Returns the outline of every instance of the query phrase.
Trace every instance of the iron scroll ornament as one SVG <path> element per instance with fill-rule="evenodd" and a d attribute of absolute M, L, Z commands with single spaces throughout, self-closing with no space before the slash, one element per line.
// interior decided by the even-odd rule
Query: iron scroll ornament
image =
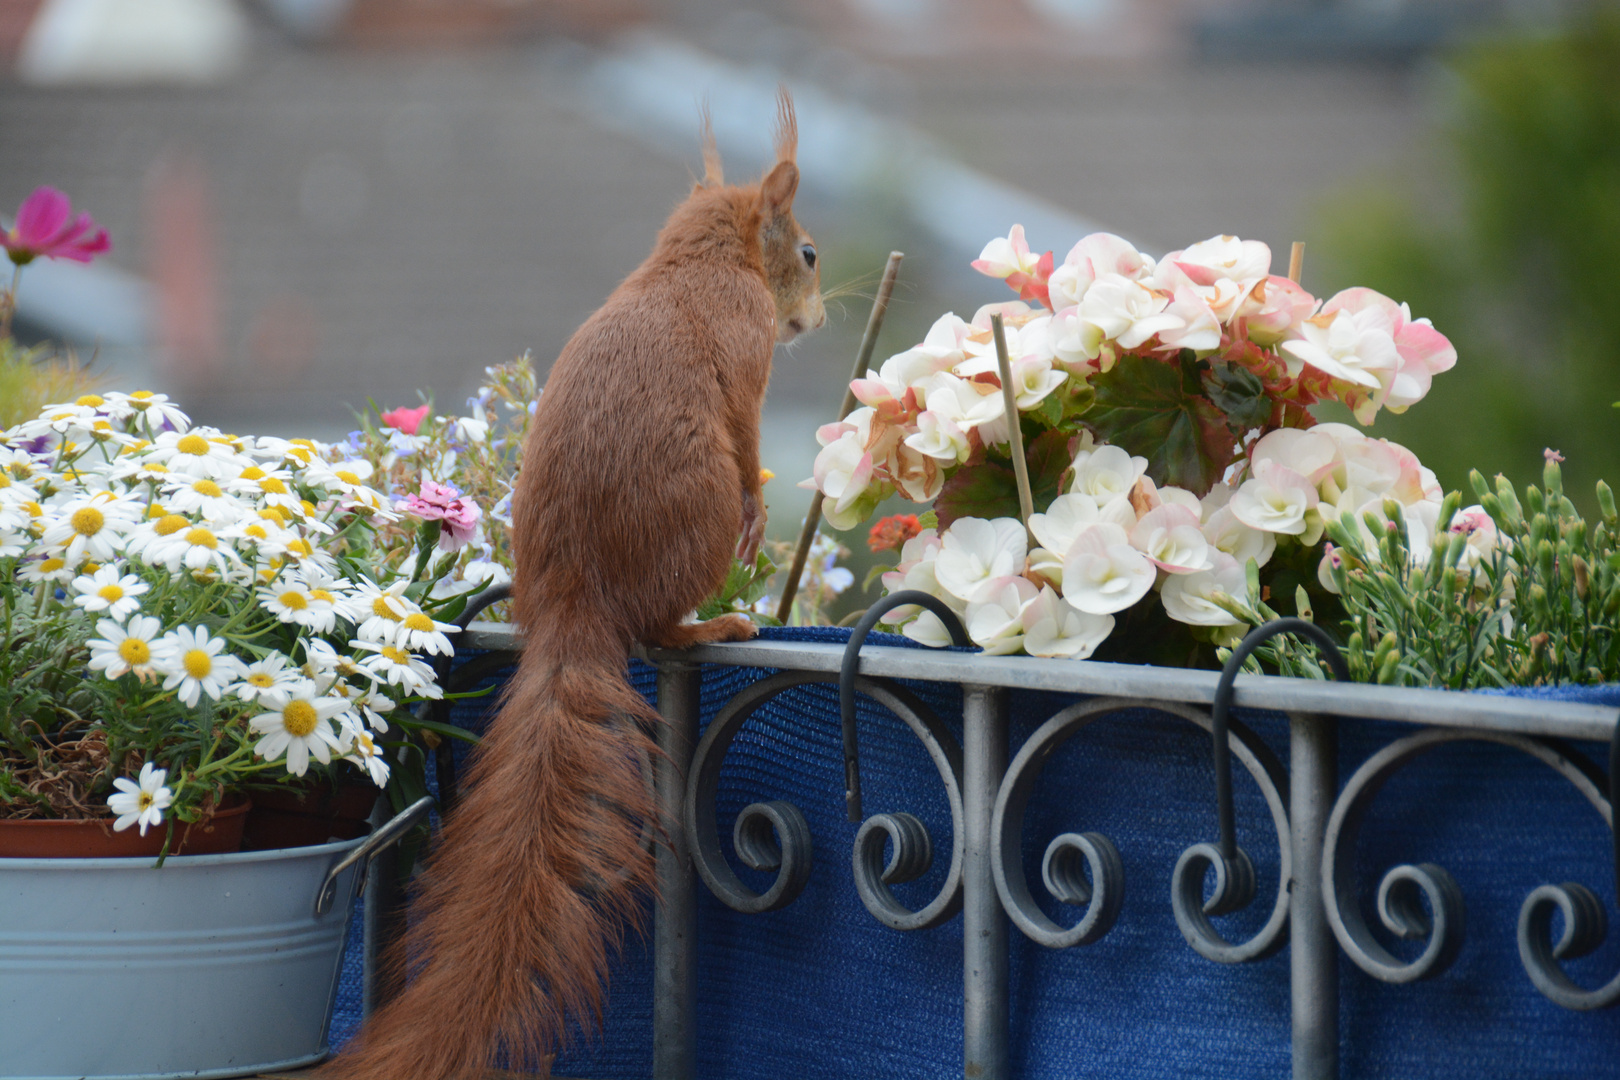
<path fill-rule="evenodd" d="M 741 810 L 732 830 L 737 858 L 754 870 L 774 872 L 775 878 L 765 892 L 757 892 L 742 881 L 721 851 L 716 806 L 721 765 L 739 729 L 764 702 L 796 686 L 836 681 L 834 674 L 787 671 L 761 679 L 734 696 L 708 726 L 693 756 L 683 808 L 683 820 L 696 870 L 710 891 L 730 908 L 747 914 L 774 911 L 793 903 L 807 882 L 812 864 L 812 840 L 805 816 L 795 805 L 784 801 L 753 803 Z M 899 931 L 937 927 L 955 916 L 961 909 L 965 830 L 962 797 L 962 749 L 952 734 L 928 706 L 904 687 L 883 681 L 856 677 L 855 688 L 896 714 L 924 745 L 946 789 L 953 834 L 949 867 L 939 891 L 921 909 L 909 909 L 893 893 L 890 886 L 922 876 L 932 865 L 934 844 L 921 820 L 908 813 L 878 814 L 864 822 L 856 837 L 852 860 L 855 885 L 867 910 L 883 924 Z M 882 858 L 886 844 L 893 846 L 889 860 Z"/>
<path fill-rule="evenodd" d="M 993 810 L 991 830 L 991 869 L 1003 907 L 1023 934 L 1051 949 L 1090 944 L 1105 936 L 1118 916 L 1124 892 L 1123 866 L 1115 846 L 1102 833 L 1064 833 L 1050 841 L 1043 859 L 1042 880 L 1049 893 L 1063 903 L 1087 908 L 1077 924 L 1065 929 L 1036 906 L 1022 862 L 1021 841 L 1025 809 L 1047 760 L 1067 739 L 1098 719 L 1125 710 L 1149 709 L 1180 718 L 1211 732 L 1213 718 L 1194 708 L 1176 703 L 1107 698 L 1083 701 L 1054 715 L 1030 736 L 1009 766 Z M 1278 891 L 1268 920 L 1254 936 L 1240 944 L 1226 940 L 1208 916 L 1238 910 L 1253 897 L 1253 876 L 1248 879 L 1249 892 L 1241 904 L 1233 904 L 1234 891 L 1243 884 L 1223 875 L 1217 849 L 1206 843 L 1187 848 L 1178 861 L 1172 879 L 1172 904 L 1178 926 L 1189 944 L 1204 957 L 1223 963 L 1240 963 L 1269 957 L 1285 943 L 1292 872 L 1292 841 L 1287 813 L 1288 785 L 1286 772 L 1274 753 L 1245 726 L 1234 722 L 1228 726 L 1240 760 L 1262 790 L 1279 837 Z M 1206 902 L 1203 896 L 1204 876 L 1210 867 L 1216 870 L 1215 894 Z"/>
<path fill-rule="evenodd" d="M 1396 741 L 1372 756 L 1351 776 L 1334 807 L 1325 832 L 1322 868 L 1324 902 L 1331 927 L 1343 950 L 1362 970 L 1382 981 L 1402 984 L 1442 975 L 1459 954 L 1466 932 L 1466 905 L 1456 882 L 1444 868 L 1428 863 L 1392 867 L 1379 884 L 1376 906 L 1381 923 L 1399 939 L 1427 939 L 1420 956 L 1403 962 L 1374 938 L 1355 895 L 1354 863 L 1359 831 L 1371 802 L 1390 778 L 1417 757 L 1447 743 L 1472 740 L 1503 744 L 1543 762 L 1570 782 L 1613 828 L 1608 779 L 1593 763 L 1553 742 L 1519 734 L 1432 728 Z M 1564 1008 L 1583 1011 L 1609 1007 L 1620 1001 L 1620 973 L 1595 991 L 1582 988 L 1566 975 L 1557 961 L 1589 954 L 1604 940 L 1607 929 L 1603 905 L 1590 890 L 1576 882 L 1534 888 L 1522 904 L 1517 929 L 1520 958 L 1531 980 L 1542 994 Z M 1555 942 L 1552 937 L 1553 913 L 1563 915 L 1564 930 Z"/>

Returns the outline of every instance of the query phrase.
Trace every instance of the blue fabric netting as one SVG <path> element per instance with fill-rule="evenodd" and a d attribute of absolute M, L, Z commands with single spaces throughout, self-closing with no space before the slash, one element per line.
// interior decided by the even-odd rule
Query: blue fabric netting
<path fill-rule="evenodd" d="M 1025 1078 L 1273 1078 L 1290 1072 L 1288 954 L 1233 968 L 1206 961 L 1184 944 L 1168 904 L 1171 871 L 1185 846 L 1215 838 L 1214 788 L 1205 733 L 1165 715 L 1137 709 L 1090 725 L 1053 756 L 1025 818 L 1025 864 L 1038 897 L 1040 853 L 1059 831 L 1101 831 L 1117 843 L 1126 869 L 1126 899 L 1115 929 L 1093 946 L 1052 952 L 1011 933 L 1011 1040 L 1015 1075 Z M 698 1073 L 709 1080 L 935 1079 L 961 1070 L 962 925 L 960 917 L 933 931 L 903 934 L 882 927 L 861 907 L 848 865 L 856 826 L 845 821 L 836 685 L 811 685 L 781 695 L 760 708 L 739 734 L 725 763 L 718 808 L 725 848 L 736 813 L 749 802 L 784 798 L 804 811 L 815 841 L 814 868 L 802 896 L 783 911 L 749 917 L 730 911 L 699 886 Z M 1340 957 L 1342 1064 L 1345 1078 L 1620 1078 L 1620 1012 L 1568 1013 L 1536 993 L 1518 960 L 1515 930 L 1521 900 L 1538 884 L 1579 880 L 1612 905 L 1614 872 L 1604 823 L 1566 782 L 1538 763 L 1500 746 L 1463 742 L 1437 749 L 1393 778 L 1368 812 L 1359 858 L 1365 904 L 1384 869 L 1401 862 L 1436 862 L 1452 872 L 1468 900 L 1468 937 L 1457 963 L 1438 980 L 1407 986 L 1382 985 Z M 859 709 L 866 813 L 906 810 L 927 823 L 942 857 L 923 879 L 895 888 L 903 901 L 919 907 L 938 890 L 948 856 L 951 829 L 943 790 L 923 749 L 899 720 L 862 697 Z M 617 960 L 604 1032 L 581 1040 L 555 1063 L 556 1076 L 644 1079 L 651 1074 L 652 976 L 648 943 L 636 942 Z M 1257 903 L 1220 923 L 1231 938 L 1248 937 L 1269 912 L 1278 872 L 1277 842 L 1259 789 L 1238 769 L 1237 804 L 1240 838 L 1261 877 Z M 1393 722 L 1341 724 L 1341 782 L 1378 749 L 1414 729 Z M 710 666 L 703 670 L 703 724 L 765 670 Z M 1011 698 L 1010 750 L 1073 698 L 1017 692 Z M 1585 986 L 1599 985 L 1620 967 L 1620 946 L 1612 941 L 1565 968 Z M 961 694 L 954 686 L 910 684 L 960 737 Z M 332 1045 L 341 1045 L 358 1017 L 358 985 L 347 963 Z M 1242 717 L 1286 763 L 1287 721 L 1274 714 Z M 1620 706 L 1620 686 L 1568 689 L 1549 696 Z M 843 643 L 847 630 L 767 630 L 767 639 Z M 656 691 L 653 669 L 636 663 L 629 678 L 650 701 Z M 487 702 L 459 706 L 454 721 L 477 728 Z M 904 638 L 873 634 L 871 644 L 916 647 Z M 1049 903 L 1052 917 L 1069 924 L 1075 913 Z M 756 889 L 768 881 L 733 862 Z M 1601 763 L 1603 747 L 1580 747 Z"/>

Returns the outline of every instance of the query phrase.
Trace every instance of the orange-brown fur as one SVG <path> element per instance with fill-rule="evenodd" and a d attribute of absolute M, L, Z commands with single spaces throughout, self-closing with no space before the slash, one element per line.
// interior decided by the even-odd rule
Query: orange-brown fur
<path fill-rule="evenodd" d="M 777 138 L 778 164 L 756 185 L 726 186 L 705 116 L 705 178 L 669 217 L 650 256 L 577 331 L 551 369 L 529 436 L 514 502 L 515 614 L 527 640 L 522 656 L 413 904 L 410 936 L 395 961 L 413 972 L 406 990 L 369 1019 L 356 1046 L 322 1071 L 331 1080 L 469 1080 L 504 1051 L 516 1062 L 555 1049 L 574 1020 L 588 1025 L 600 1015 L 608 958 L 652 886 L 653 866 L 640 840 L 647 824 L 661 821 L 641 769 L 652 749 L 646 728 L 658 719 L 622 678 L 630 648 L 639 641 L 671 648 L 753 636 L 752 623 L 737 615 L 695 624 L 681 621 L 724 579 L 734 549 L 751 559 L 763 534 L 758 452 L 759 420 L 774 344 L 824 321 L 817 271 L 790 208 L 797 181 L 793 109 L 784 91 Z"/>

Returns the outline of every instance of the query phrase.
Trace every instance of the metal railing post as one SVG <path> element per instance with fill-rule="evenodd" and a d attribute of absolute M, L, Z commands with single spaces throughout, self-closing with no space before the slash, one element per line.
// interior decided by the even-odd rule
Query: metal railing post
<path fill-rule="evenodd" d="M 991 868 L 991 819 L 997 793 L 1006 769 L 1008 750 L 1007 690 L 1000 687 L 964 685 L 963 802 L 965 825 L 963 892 L 964 944 L 964 1077 L 968 1080 L 1010 1080 L 1008 1029 L 1009 989 L 1009 921 L 1001 907 Z"/>
<path fill-rule="evenodd" d="M 695 996 L 696 878 L 679 815 L 685 793 L 685 776 L 698 737 L 701 677 L 698 665 L 679 662 L 660 662 L 657 677 L 658 708 L 665 720 L 656 734 L 661 754 L 654 760 L 654 782 L 666 834 L 658 848 L 656 868 L 659 900 L 654 916 L 654 1038 L 652 1075 L 658 1080 L 692 1080 L 695 1076 Z"/>
<path fill-rule="evenodd" d="M 1337 719 L 1319 715 L 1290 712 L 1290 824 L 1293 877 L 1290 904 L 1290 945 L 1292 1016 L 1292 1080 L 1337 1080 L 1339 1075 L 1338 1000 L 1338 947 L 1323 904 L 1321 865 L 1324 834 L 1337 792 Z"/>

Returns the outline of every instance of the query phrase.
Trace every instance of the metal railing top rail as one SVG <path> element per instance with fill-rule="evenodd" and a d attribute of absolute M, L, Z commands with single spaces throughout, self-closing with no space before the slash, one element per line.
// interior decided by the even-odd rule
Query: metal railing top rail
<path fill-rule="evenodd" d="M 1616 708 L 1609 706 L 1482 694 L 1250 675 L 1237 677 L 1232 701 L 1236 707 L 1321 714 L 1608 742 L 1616 727 Z M 1191 703 L 1206 706 L 1213 702 L 1220 672 L 1098 662 L 985 655 L 867 645 L 861 653 L 861 675 Z M 837 644 L 758 641 L 704 646 L 678 653 L 651 649 L 643 658 L 838 673 L 845 648 Z M 505 624 L 474 622 L 456 644 L 463 649 L 511 651 L 521 647 L 521 637 Z"/>

